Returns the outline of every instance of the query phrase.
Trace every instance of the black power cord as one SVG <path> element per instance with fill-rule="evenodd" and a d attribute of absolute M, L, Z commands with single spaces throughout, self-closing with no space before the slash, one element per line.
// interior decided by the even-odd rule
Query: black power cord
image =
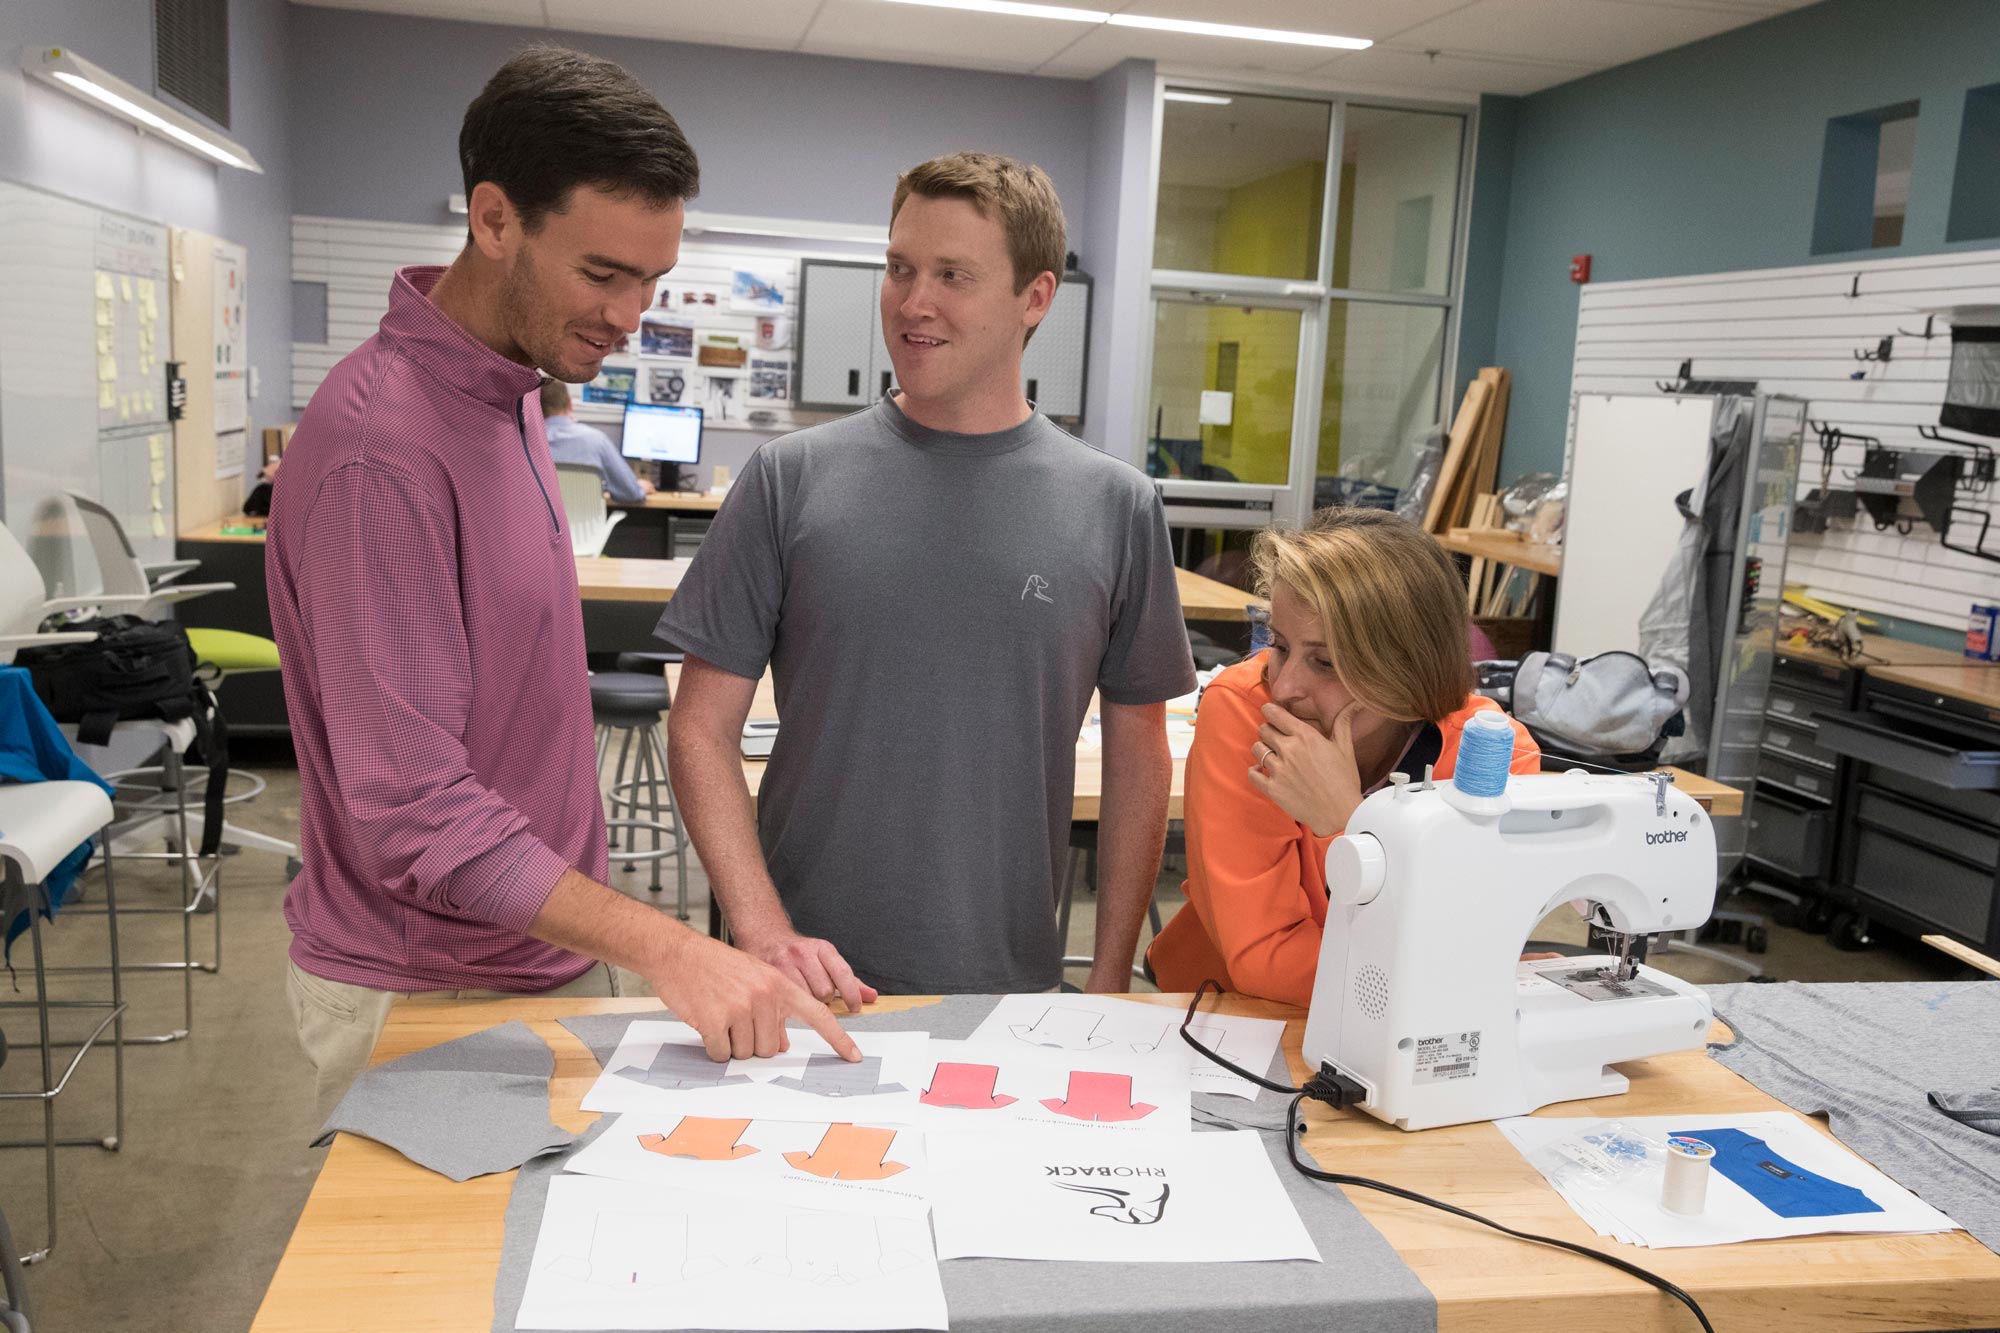
<path fill-rule="evenodd" d="M 1695 1299 L 1681 1287 L 1639 1266 L 1602 1251 L 1549 1236 L 1517 1230 L 1460 1207 L 1394 1185 L 1361 1176 L 1324 1171 L 1303 1159 L 1298 1148 L 1306 1127 L 1299 1110 L 1306 1099 L 1322 1101 L 1338 1109 L 1361 1101 L 1366 1091 L 1353 1080 L 1325 1067 L 1302 1087 L 1274 1082 L 1244 1069 L 1200 1043 L 1190 1029 L 1202 1000 L 1212 988 L 1219 996 L 1225 992 L 1213 979 L 1204 981 L 1190 1003 L 1179 1032 L 1185 1042 L 1213 1062 L 1263 1088 L 1292 1096 L 1286 1112 L 1286 1148 L 1292 1167 L 1309 1178 L 1332 1184 L 1370 1189 L 1461 1217 L 1518 1239 L 1557 1248 L 1598 1261 L 1645 1282 L 1686 1305 L 1706 1333 L 1715 1333 L 1712 1325 Z"/>

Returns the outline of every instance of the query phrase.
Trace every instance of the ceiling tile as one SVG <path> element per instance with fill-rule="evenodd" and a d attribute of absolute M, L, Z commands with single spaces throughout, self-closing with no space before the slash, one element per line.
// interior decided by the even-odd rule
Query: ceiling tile
<path fill-rule="evenodd" d="M 1440 93 L 1524 95 L 1594 72 L 1590 66 L 1471 59 L 1442 53 L 1433 59 L 1422 53 L 1377 47 L 1339 57 L 1313 73 L 1315 84 L 1336 88 L 1368 85 L 1428 90 Z"/>
<path fill-rule="evenodd" d="M 312 0 L 314 6 L 340 9 L 524 26 L 539 28 L 544 26 L 541 0 Z"/>
<path fill-rule="evenodd" d="M 1090 5 L 1090 0 L 1072 0 L 1093 7 L 1172 18 L 1227 22 L 1242 25 L 1383 40 L 1412 26 L 1437 18 L 1466 4 L 1469 0 L 1236 0 L 1225 7 L 1212 0 L 1119 0 L 1099 6 Z"/>
<path fill-rule="evenodd" d="M 1241 69 L 1298 75 L 1326 63 L 1329 53 L 1326 48 L 1105 26 L 1085 29 L 1080 39 L 1039 70 L 1046 74 L 1090 78 L 1129 58 L 1149 59 L 1181 69 L 1211 70 L 1220 75 Z"/>
<path fill-rule="evenodd" d="M 819 6 L 819 0 L 758 0 L 753 5 L 734 0 L 672 0 L 545 0 L 550 27 L 584 32 L 765 49 L 792 49 L 804 33 Z"/>
<path fill-rule="evenodd" d="M 1762 15 L 1757 11 L 1665 3 L 1628 4 L 1612 0 L 1480 0 L 1474 4 L 1401 33 L 1388 44 L 1400 50 L 1421 51 L 1436 49 L 1457 54 L 1518 56 L 1607 67 L 1638 59 L 1756 21 Z"/>
<path fill-rule="evenodd" d="M 939 65 L 1030 70 L 1056 55 L 1081 35 L 1093 30 L 1092 25 L 866 0 L 826 0 L 798 49 L 808 52 L 905 61 L 918 60 Z"/>

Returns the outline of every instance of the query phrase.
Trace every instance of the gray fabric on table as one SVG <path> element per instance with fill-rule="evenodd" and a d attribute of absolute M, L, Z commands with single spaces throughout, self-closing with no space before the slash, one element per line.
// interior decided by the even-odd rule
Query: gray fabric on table
<path fill-rule="evenodd" d="M 663 1010 L 655 1013 L 624 1013 L 594 1014 L 558 1019 L 560 1025 L 588 1047 L 602 1069 L 607 1068 L 630 1024 L 635 1021 L 677 1021 L 671 1012 Z"/>
<path fill-rule="evenodd" d="M 1931 1091 L 1927 1096 L 1932 1106 L 1955 1120 L 1988 1134 L 2000 1135 L 2000 1087 L 1954 1092 Z"/>
<path fill-rule="evenodd" d="M 1738 1036 L 1731 1046 L 1710 1046 L 1713 1057 L 1770 1095 L 1804 1114 L 1826 1113 L 1835 1136 L 1881 1171 L 1952 1218 L 1988 1248 L 2000 1253 L 2000 1137 L 1960 1122 L 1930 1104 L 1933 1089 L 1948 1097 L 2000 1081 L 2000 982 L 1951 983 L 1733 984 L 1708 987 L 1717 1014 Z"/>
<path fill-rule="evenodd" d="M 514 1169 L 526 1161 L 568 1147 L 575 1138 L 549 1121 L 549 1087 L 554 1065 L 553 1051 L 524 1023 L 515 1020 L 369 1068 L 356 1079 L 312 1144 L 321 1147 L 338 1132 L 357 1134 L 389 1146 L 412 1161 L 456 1181 Z"/>
<path fill-rule="evenodd" d="M 1046 1328 L 1066 1333 L 1100 1333 L 1141 1328 L 1167 1333 L 1224 1326 L 1318 1333 L 1329 1328 L 1367 1329 L 1372 1333 L 1435 1333 L 1435 1298 L 1338 1188 L 1299 1176 L 1285 1159 L 1284 1096 L 1264 1090 L 1254 1102 L 1209 1093 L 1193 1097 L 1198 1125 L 1215 1119 L 1262 1130 L 1276 1172 L 1325 1262 L 1186 1264 L 1128 1264 L 972 1259 L 945 1260 L 940 1266 L 953 1333 L 1025 1333 Z M 495 1299 L 494 1333 L 510 1333 L 526 1282 L 549 1179 L 567 1155 L 531 1161 L 521 1169 L 507 1213 L 506 1237 Z M 939 1039 L 966 1039 L 993 1009 L 996 996 L 958 995 L 912 1009 L 842 1018 L 842 1026 L 854 1032 L 924 1031 Z M 561 1021 L 605 1063 L 634 1016 L 621 1014 Z M 1266 1075 L 1290 1083 L 1280 1050 Z M 607 1117 L 578 1139 L 579 1149 L 601 1131 Z"/>

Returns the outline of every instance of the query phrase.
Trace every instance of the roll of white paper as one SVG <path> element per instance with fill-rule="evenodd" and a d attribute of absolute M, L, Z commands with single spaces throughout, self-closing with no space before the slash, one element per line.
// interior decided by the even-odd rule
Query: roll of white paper
<path fill-rule="evenodd" d="M 1698 1139 L 1684 1136 L 1673 1136 L 1668 1139 L 1661 1205 L 1666 1211 L 1689 1216 L 1700 1215 L 1704 1210 L 1706 1188 L 1715 1152 L 1712 1146 Z"/>

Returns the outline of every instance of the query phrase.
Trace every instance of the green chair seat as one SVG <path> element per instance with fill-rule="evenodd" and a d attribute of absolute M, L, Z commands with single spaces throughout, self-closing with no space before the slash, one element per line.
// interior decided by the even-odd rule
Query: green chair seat
<path fill-rule="evenodd" d="M 276 642 L 272 639 L 236 631 L 213 628 L 189 628 L 187 633 L 197 659 L 214 665 L 227 674 L 247 672 L 279 670 L 281 666 Z"/>

